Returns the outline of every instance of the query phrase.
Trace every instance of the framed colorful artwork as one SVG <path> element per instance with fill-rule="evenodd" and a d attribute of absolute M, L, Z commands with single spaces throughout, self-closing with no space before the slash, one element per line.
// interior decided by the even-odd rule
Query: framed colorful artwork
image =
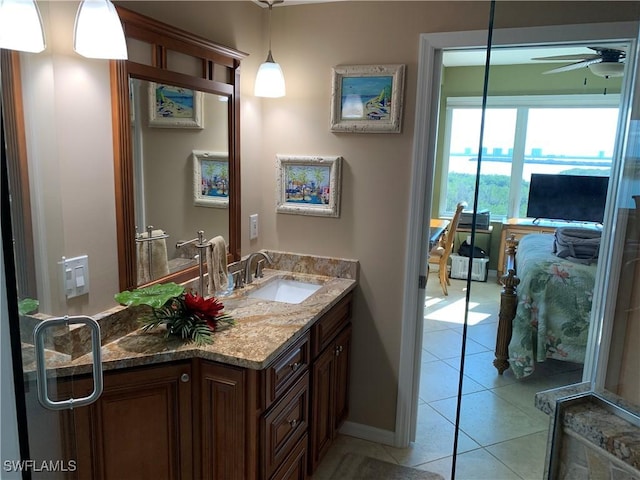
<path fill-rule="evenodd" d="M 333 76 L 331 114 L 331 131 L 336 132 L 367 133 L 399 133 L 401 129 L 401 123 L 403 107 L 404 73 L 406 65 L 358 65 L 354 66 L 337 66 L 333 68 Z"/>
<path fill-rule="evenodd" d="M 228 154 L 224 153 L 201 151 L 196 150 L 192 152 L 194 172 L 194 205 L 199 206 L 222 208 L 227 208 L 229 201 L 229 169 Z"/>
<path fill-rule="evenodd" d="M 204 128 L 203 121 L 203 96 L 202 92 L 174 86 L 151 82 L 149 82 L 148 102 L 149 104 L 149 126 L 154 127 L 177 128 L 195 128 L 200 129 Z"/>
<path fill-rule="evenodd" d="M 307 156 L 277 155 L 276 212 L 284 213 L 317 216 L 340 217 L 340 193 L 341 163 L 342 157 L 336 156 Z"/>

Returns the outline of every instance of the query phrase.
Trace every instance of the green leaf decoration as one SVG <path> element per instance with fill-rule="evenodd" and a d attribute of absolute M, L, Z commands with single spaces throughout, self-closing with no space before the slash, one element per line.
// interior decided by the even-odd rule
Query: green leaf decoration
<path fill-rule="evenodd" d="M 115 295 L 115 300 L 123 305 L 130 306 L 147 305 L 156 308 L 161 308 L 171 299 L 179 297 L 184 291 L 184 287 L 177 285 L 176 283 L 170 282 L 171 283 L 158 284 L 130 291 L 124 291 Z"/>
<path fill-rule="evenodd" d="M 37 310 L 39 306 L 39 301 L 35 299 L 27 298 L 18 301 L 18 307 L 19 315 L 26 315 L 33 312 Z"/>
<path fill-rule="evenodd" d="M 206 324 L 195 324 L 192 329 L 190 333 L 190 340 L 197 345 L 207 345 L 212 343 L 212 332 Z"/>
<path fill-rule="evenodd" d="M 235 323 L 234 319 L 229 315 L 220 313 L 217 309 L 217 316 L 202 316 L 201 305 L 218 301 L 214 298 L 188 303 L 185 299 L 185 288 L 173 283 L 166 283 L 118 293 L 114 297 L 120 304 L 128 306 L 136 306 L 145 305 L 151 307 L 151 310 L 140 317 L 142 331 L 146 332 L 162 326 L 166 327 L 166 337 L 176 337 L 185 342 L 194 343 L 201 346 L 213 343 L 213 333 L 220 329 L 227 328 Z"/>

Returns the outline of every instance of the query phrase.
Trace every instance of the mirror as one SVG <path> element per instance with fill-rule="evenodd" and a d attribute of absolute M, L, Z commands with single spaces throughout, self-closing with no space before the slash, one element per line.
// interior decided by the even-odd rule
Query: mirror
<path fill-rule="evenodd" d="M 69 63 L 53 62 L 57 55 L 65 55 L 72 41 L 65 22 L 49 22 L 56 33 L 51 52 L 21 57 L 18 52 L 0 50 L 4 123 L 11 192 L 20 298 L 38 298 L 41 312 L 51 314 L 101 312 L 113 306 L 113 293 L 137 287 L 136 224 L 141 234 L 149 224 L 168 231 L 168 255 L 178 241 L 194 239 L 198 230 L 204 230 L 206 239 L 222 234 L 229 247 L 228 261 L 240 259 L 239 66 L 245 54 L 216 44 L 119 7 L 119 13 L 128 39 L 129 61 L 105 62 L 88 61 L 76 55 L 69 55 Z M 208 152 L 226 152 L 228 159 L 228 189 L 225 209 L 199 205 L 197 209 L 205 219 L 192 218 L 193 226 L 185 220 L 190 214 L 175 213 L 188 231 L 155 219 L 149 206 L 140 226 L 136 221 L 136 206 L 143 204 L 136 197 L 132 105 L 129 82 L 130 78 L 202 92 L 202 96 L 214 96 L 218 118 L 203 119 L 211 125 L 224 121 L 225 128 L 219 131 L 215 143 L 192 145 L 182 153 L 183 170 L 164 187 L 165 192 L 175 193 L 178 180 L 184 189 L 182 204 L 194 210 L 192 153 L 196 147 Z M 61 275 L 62 255 L 70 258 L 87 255 L 90 263 L 91 294 L 67 297 Z M 64 2 L 53 2 L 42 13 L 73 19 L 77 6 Z M 198 265 L 185 268 L 155 280 L 183 282 L 198 276 Z M 55 108 L 65 102 L 83 102 L 91 107 L 80 117 L 75 109 Z M 153 127 L 159 132 L 203 133 L 203 129 Z M 75 80 L 56 82 L 37 72 L 50 72 Z M 82 131 L 82 142 L 77 141 L 77 131 Z M 83 84 L 76 89 L 76 80 Z M 107 134 L 111 127 L 113 139 Z"/>
<path fill-rule="evenodd" d="M 130 85 L 134 179 L 134 204 L 135 212 L 137 285 L 144 284 L 198 265 L 198 252 L 193 243 L 185 243 L 195 237 L 197 231 L 204 230 L 207 239 L 219 235 L 229 240 L 229 189 L 228 98 L 224 96 L 131 78 Z"/>
<path fill-rule="evenodd" d="M 116 182 L 116 204 L 120 290 L 166 281 L 182 282 L 197 276 L 196 250 L 191 244 L 177 249 L 176 244 L 195 239 L 199 230 L 204 230 L 206 240 L 221 234 L 229 246 L 228 260 L 233 261 L 240 259 L 239 67 L 243 54 L 117 6 L 125 32 L 129 54 L 129 60 L 111 62 Z"/>

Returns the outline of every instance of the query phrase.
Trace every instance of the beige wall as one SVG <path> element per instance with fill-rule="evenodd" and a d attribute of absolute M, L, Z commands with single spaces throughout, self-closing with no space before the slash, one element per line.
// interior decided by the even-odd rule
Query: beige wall
<path fill-rule="evenodd" d="M 288 79 L 286 98 L 257 100 L 252 95 L 255 72 L 266 56 L 266 12 L 251 2 L 117 2 L 137 11 L 250 54 L 242 65 L 242 165 L 243 253 L 262 248 L 354 258 L 361 261 L 361 275 L 355 303 L 350 421 L 388 431 L 394 430 L 395 424 L 406 237 L 415 111 L 419 33 L 485 29 L 487 25 L 489 2 L 436 2 L 432 1 L 390 2 L 344 2 L 276 7 L 273 13 L 273 53 Z M 343 64 L 375 64 L 396 63 L 407 64 L 402 134 L 337 134 L 329 132 L 331 85 L 331 66 Z M 341 218 L 337 219 L 275 214 L 275 154 L 338 154 L 344 157 Z M 637 3 L 624 2 L 614 8 L 611 2 L 552 2 L 546 3 L 498 2 L 496 27 L 630 20 L 639 18 Z M 248 241 L 248 214 L 260 214 L 260 239 Z"/>

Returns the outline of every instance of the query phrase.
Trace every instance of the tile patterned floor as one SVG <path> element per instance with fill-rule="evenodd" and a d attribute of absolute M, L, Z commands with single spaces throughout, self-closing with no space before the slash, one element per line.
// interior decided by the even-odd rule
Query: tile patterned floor
<path fill-rule="evenodd" d="M 517 381 L 508 370 L 501 377 L 492 365 L 496 334 L 499 292 L 500 288 L 490 276 L 488 282 L 472 282 L 470 295 L 461 414 L 455 479 L 474 480 L 538 480 L 543 478 L 549 418 L 533 406 L 535 392 L 581 381 L 582 366 L 564 362 L 547 362 L 530 377 Z M 432 273 L 427 283 L 417 436 L 410 448 L 399 449 L 345 436 L 339 437 L 314 476 L 312 480 L 333 480 L 331 474 L 342 454 L 348 451 L 439 473 L 451 480 L 451 469 L 464 314 L 466 295 L 466 281 L 452 279 L 448 297 L 443 296 L 437 280 L 437 274 Z"/>

